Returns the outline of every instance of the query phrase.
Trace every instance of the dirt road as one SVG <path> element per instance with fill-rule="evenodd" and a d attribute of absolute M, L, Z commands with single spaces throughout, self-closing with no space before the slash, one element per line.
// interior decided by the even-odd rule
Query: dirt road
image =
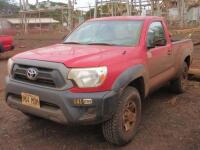
<path fill-rule="evenodd" d="M 174 95 L 168 92 L 167 88 L 163 88 L 150 97 L 147 102 L 143 106 L 143 119 L 138 133 L 133 141 L 129 145 L 118 149 L 131 150 L 133 149 L 140 150 L 200 150 L 200 98 L 200 82 L 189 82 L 187 87 L 188 89 L 186 93 L 179 95 Z M 3 92 L 0 95 L 1 98 L 0 103 L 0 149 L 3 150 L 28 150 L 43 149 L 47 150 L 52 149 L 62 150 L 66 149 L 73 150 L 108 149 L 112 149 L 116 148 L 105 141 L 102 135 L 100 126 L 71 127 L 62 125 L 41 119 L 36 119 L 32 120 L 22 114 L 21 112 L 8 108 L 4 101 Z"/>
<path fill-rule="evenodd" d="M 106 142 L 103 137 L 100 126 L 81 126 L 73 127 L 61 125 L 53 122 L 41 119 L 30 119 L 20 112 L 10 108 L 6 105 L 4 97 L 4 91 L 0 91 L 0 150 L 33 150 L 37 149 L 48 150 L 84 150 L 103 149 L 142 150 L 200 150 L 200 82 L 193 81 L 189 81 L 187 85 L 187 92 L 180 95 L 175 95 L 169 92 L 167 87 L 162 88 L 147 99 L 143 106 L 142 122 L 138 132 L 133 141 L 128 145 L 124 147 L 116 147 Z M 193 67 L 200 67 L 200 46 L 195 48 Z M 6 75 L 6 61 L 0 61 L 0 79 L 4 78 Z M 3 88 L 5 87 L 4 80 L 0 80 L 0 84 Z"/>

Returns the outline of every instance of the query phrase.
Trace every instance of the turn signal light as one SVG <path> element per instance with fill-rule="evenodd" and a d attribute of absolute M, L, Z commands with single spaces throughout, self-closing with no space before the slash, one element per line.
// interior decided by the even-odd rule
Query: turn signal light
<path fill-rule="evenodd" d="M 73 101 L 74 105 L 92 105 L 93 104 L 93 100 L 91 99 L 74 99 Z"/>

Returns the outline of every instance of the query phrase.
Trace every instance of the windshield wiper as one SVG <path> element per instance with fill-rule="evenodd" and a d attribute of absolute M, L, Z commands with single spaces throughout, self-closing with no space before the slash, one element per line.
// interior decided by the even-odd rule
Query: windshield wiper
<path fill-rule="evenodd" d="M 72 42 L 74 41 L 70 42 L 65 42 L 62 44 L 80 44 L 82 43 L 76 42 Z"/>
<path fill-rule="evenodd" d="M 115 44 L 107 43 L 102 43 L 98 42 L 100 43 L 94 42 L 96 43 L 85 43 L 85 45 L 102 45 L 115 46 Z M 64 42 L 64 44 L 82 44 L 84 43 L 75 42 L 71 41 L 73 42 Z"/>
<path fill-rule="evenodd" d="M 103 45 L 114 46 L 116 44 L 106 43 L 88 43 L 88 45 Z"/>

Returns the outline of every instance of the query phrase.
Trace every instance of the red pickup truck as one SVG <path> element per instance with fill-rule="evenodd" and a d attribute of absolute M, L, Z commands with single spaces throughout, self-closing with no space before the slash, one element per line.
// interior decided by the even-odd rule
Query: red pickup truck
<path fill-rule="evenodd" d="M 0 53 L 3 52 L 11 50 L 15 49 L 14 48 L 13 40 L 12 36 L 2 35 L 0 35 Z"/>
<path fill-rule="evenodd" d="M 149 94 L 162 86 L 166 83 L 170 84 L 171 91 L 178 93 L 183 92 L 187 79 L 187 75 L 192 59 L 193 44 L 191 40 L 187 39 L 180 41 L 171 41 L 168 29 L 162 17 L 124 17 L 112 17 L 93 19 L 86 22 L 79 26 L 69 35 L 65 39 L 63 43 L 33 50 L 19 54 L 10 59 L 8 63 L 9 76 L 7 77 L 6 100 L 7 104 L 11 107 L 19 110 L 29 116 L 36 116 L 48 119 L 65 124 L 102 124 L 102 130 L 106 140 L 117 145 L 122 145 L 126 144 L 132 140 L 140 123 L 142 107 L 141 103 Z"/>

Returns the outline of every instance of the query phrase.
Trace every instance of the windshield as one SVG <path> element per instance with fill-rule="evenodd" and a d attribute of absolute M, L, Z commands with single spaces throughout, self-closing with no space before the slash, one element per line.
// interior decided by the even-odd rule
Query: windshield
<path fill-rule="evenodd" d="M 80 26 L 65 39 L 64 43 L 79 44 L 91 44 L 95 45 L 101 44 L 110 45 L 129 46 L 135 46 L 139 41 L 140 33 L 142 26 L 143 21 L 91 21 L 84 23 Z"/>

